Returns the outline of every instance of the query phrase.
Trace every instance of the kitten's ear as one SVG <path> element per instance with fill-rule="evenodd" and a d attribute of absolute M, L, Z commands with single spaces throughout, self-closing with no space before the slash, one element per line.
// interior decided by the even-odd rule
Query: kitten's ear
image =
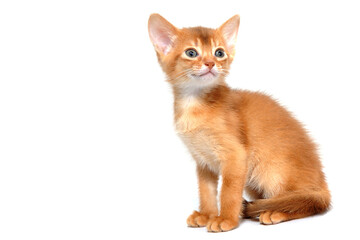
<path fill-rule="evenodd" d="M 175 27 L 159 14 L 152 14 L 149 19 L 148 24 L 148 29 L 150 38 L 157 52 L 163 55 L 167 55 L 170 51 L 173 46 L 174 42 L 176 38 L 177 28 Z"/>
<path fill-rule="evenodd" d="M 224 38 L 224 39 L 229 50 L 232 54 L 235 52 L 235 47 L 237 36 L 239 26 L 240 22 L 240 16 L 238 15 L 236 15 L 234 16 L 228 20 L 223 24 L 221 26 L 219 29 Z"/>

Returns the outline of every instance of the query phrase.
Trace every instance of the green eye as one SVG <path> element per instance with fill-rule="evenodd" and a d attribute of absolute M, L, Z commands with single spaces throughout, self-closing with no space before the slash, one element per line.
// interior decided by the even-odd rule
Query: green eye
<path fill-rule="evenodd" d="M 194 49 L 189 49 L 185 51 L 185 53 L 188 57 L 193 58 L 197 57 L 198 55 L 197 51 Z"/>
<path fill-rule="evenodd" d="M 217 49 L 215 52 L 215 56 L 219 58 L 223 58 L 225 55 L 225 54 L 224 50 L 220 49 Z"/>

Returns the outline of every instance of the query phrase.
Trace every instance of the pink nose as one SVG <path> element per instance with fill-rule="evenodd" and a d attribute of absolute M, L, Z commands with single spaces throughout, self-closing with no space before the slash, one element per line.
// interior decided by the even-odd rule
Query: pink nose
<path fill-rule="evenodd" d="M 213 62 L 205 62 L 204 65 L 208 67 L 210 69 L 212 69 L 214 67 L 215 63 Z"/>

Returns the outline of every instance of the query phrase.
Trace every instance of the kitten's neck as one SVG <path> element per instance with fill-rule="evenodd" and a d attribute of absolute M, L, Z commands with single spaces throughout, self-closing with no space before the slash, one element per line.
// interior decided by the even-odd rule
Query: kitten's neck
<path fill-rule="evenodd" d="M 192 107 L 201 105 L 206 106 L 210 106 L 214 104 L 218 104 L 224 100 L 224 98 L 231 89 L 225 83 L 209 88 L 195 89 L 188 89 L 180 88 L 173 87 L 174 97 L 174 103 L 175 111 L 180 110 L 185 110 Z"/>
<path fill-rule="evenodd" d="M 202 126 L 206 125 L 207 121 L 210 121 L 209 117 L 211 118 L 208 113 L 212 112 L 214 115 L 220 115 L 215 113 L 221 110 L 226 102 L 230 92 L 230 88 L 224 84 L 225 85 L 218 85 L 210 89 L 206 89 L 206 91 L 194 92 L 197 94 L 189 94 L 185 95 L 181 93 L 183 92 L 178 93 L 174 88 L 174 117 L 176 128 L 179 133 L 183 133 L 190 132 Z"/>

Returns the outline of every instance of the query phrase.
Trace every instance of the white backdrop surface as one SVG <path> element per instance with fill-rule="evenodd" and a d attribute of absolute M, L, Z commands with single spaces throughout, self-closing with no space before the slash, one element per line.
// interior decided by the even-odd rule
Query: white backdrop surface
<path fill-rule="evenodd" d="M 14 1 L 0 2 L 0 239 L 227 239 L 305 239 L 356 236 L 359 173 L 359 134 L 360 28 L 359 1 L 186 1 Z M 177 27 L 197 26 L 216 27 L 235 14 L 240 14 L 241 18 L 236 55 L 228 81 L 231 87 L 265 92 L 277 99 L 305 124 L 311 135 L 319 145 L 325 171 L 333 197 L 333 208 L 328 214 L 265 227 L 254 221 L 244 220 L 236 230 L 219 234 L 207 233 L 205 229 L 186 228 L 186 218 L 198 205 L 195 165 L 187 151 L 174 132 L 172 111 L 173 97 L 159 66 L 147 32 L 147 21 L 150 13 L 160 13 Z"/>

